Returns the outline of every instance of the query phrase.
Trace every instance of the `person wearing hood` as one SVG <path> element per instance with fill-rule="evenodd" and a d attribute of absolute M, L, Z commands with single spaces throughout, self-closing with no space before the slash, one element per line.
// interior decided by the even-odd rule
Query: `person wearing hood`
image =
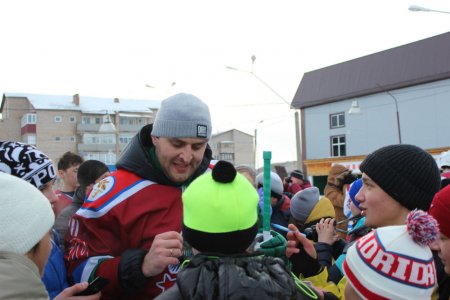
<path fill-rule="evenodd" d="M 357 179 L 347 168 L 340 164 L 336 164 L 331 167 L 329 172 L 326 185 L 324 189 L 324 196 L 328 198 L 332 203 L 334 207 L 335 211 L 336 219 L 336 223 L 346 219 L 343 209 L 347 186 Z M 342 223 L 336 227 L 345 231 L 347 228 L 347 223 Z M 342 232 L 337 233 L 341 238 L 346 239 L 346 234 Z"/>
<path fill-rule="evenodd" d="M 207 144 L 212 132 L 209 108 L 203 101 L 193 95 L 180 93 L 163 100 L 153 123 L 145 126 L 136 134 L 123 151 L 116 165 L 118 169 L 113 174 L 96 184 L 87 199 L 73 217 L 68 230 L 70 239 L 66 241 L 65 257 L 68 268 L 69 279 L 76 283 L 98 275 L 107 279 L 111 282 L 102 290 L 102 298 L 107 299 L 153 299 L 166 289 L 172 286 L 178 271 L 183 242 L 181 234 L 183 210 L 181 198 L 182 191 L 196 178 L 208 170 L 213 152 Z"/>

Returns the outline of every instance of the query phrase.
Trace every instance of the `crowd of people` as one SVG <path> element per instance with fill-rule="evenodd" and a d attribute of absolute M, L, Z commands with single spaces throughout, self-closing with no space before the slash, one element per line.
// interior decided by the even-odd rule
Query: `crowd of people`
<path fill-rule="evenodd" d="M 117 170 L 111 173 L 105 164 L 96 160 L 85 160 L 76 153 L 66 152 L 57 162 L 57 171 L 48 156 L 34 146 L 15 141 L 0 141 L 0 295 L 0 299 L 319 299 L 450 299 L 450 187 L 446 184 L 450 176 L 450 160 L 444 154 L 438 161 L 418 146 L 404 144 L 384 146 L 369 154 L 360 165 L 361 179 L 341 164 L 332 165 L 323 193 L 309 182 L 301 170 L 294 170 L 282 179 L 276 172 L 258 174 L 252 167 L 214 160 L 208 143 L 213 129 L 209 109 L 202 100 L 190 94 L 180 93 L 163 100 L 153 124 L 145 125 L 126 146 L 116 164 Z M 61 182 L 58 191 L 52 186 L 58 177 Z M 99 280 L 105 285 L 94 287 Z M 269 217 L 270 229 L 265 228 Z"/>

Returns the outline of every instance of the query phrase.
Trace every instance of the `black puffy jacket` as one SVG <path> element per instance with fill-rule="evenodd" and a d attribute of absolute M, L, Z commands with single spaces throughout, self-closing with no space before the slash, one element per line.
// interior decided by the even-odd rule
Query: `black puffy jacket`
<path fill-rule="evenodd" d="M 280 258 L 268 257 L 261 255 L 222 256 L 202 254 L 198 254 L 192 258 L 186 266 L 178 273 L 176 283 L 173 287 L 158 296 L 156 300 L 175 299 L 196 299 L 200 300 L 245 299 L 318 299 L 317 294 L 310 288 L 298 279 L 294 279 Z"/>

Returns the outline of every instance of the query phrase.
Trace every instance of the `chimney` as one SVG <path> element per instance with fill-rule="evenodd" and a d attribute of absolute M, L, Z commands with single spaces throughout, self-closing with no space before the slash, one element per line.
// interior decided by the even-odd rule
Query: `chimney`
<path fill-rule="evenodd" d="M 119 98 L 114 98 L 114 103 L 119 103 L 119 101 L 120 103 Z"/>
<path fill-rule="evenodd" d="M 80 102 L 80 99 L 79 94 L 74 94 L 73 97 L 73 103 L 77 106 L 79 106 Z"/>

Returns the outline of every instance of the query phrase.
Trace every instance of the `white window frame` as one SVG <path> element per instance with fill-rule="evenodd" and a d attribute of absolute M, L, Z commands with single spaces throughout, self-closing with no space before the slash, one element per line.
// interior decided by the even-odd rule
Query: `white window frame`
<path fill-rule="evenodd" d="M 338 112 L 340 113 L 336 113 L 330 114 L 330 129 L 339 128 L 345 127 L 345 112 Z M 333 125 L 333 122 L 335 119 L 336 125 Z M 342 125 L 340 121 L 340 120 L 342 116 Z"/>
<path fill-rule="evenodd" d="M 54 123 L 61 123 L 62 121 L 62 117 L 60 116 L 54 116 Z"/>
<path fill-rule="evenodd" d="M 339 157 L 346 156 L 347 151 L 346 146 L 346 136 L 344 135 L 337 135 L 335 136 L 331 136 L 330 139 L 330 151 L 331 157 Z M 341 147 L 344 146 L 344 149 L 345 153 L 340 153 L 342 152 Z M 334 153 L 334 147 L 337 147 L 337 153 Z M 338 139 L 337 143 L 333 141 L 333 139 Z M 341 141 L 341 138 L 344 138 L 344 142 Z"/>

